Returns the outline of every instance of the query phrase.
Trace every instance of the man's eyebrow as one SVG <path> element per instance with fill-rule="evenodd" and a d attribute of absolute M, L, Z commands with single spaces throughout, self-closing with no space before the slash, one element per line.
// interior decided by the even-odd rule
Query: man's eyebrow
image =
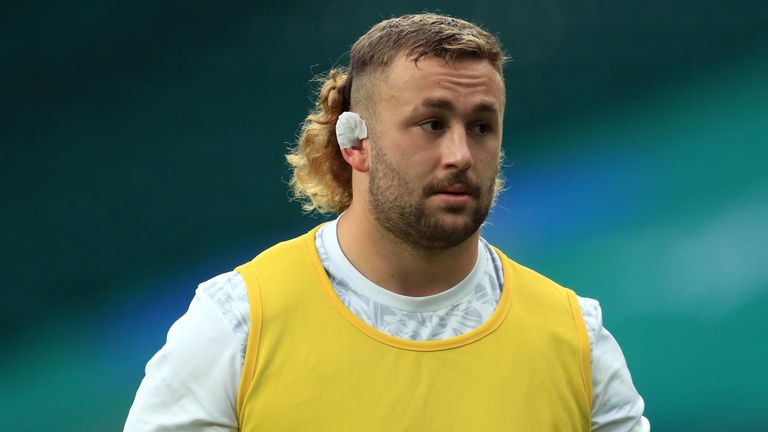
<path fill-rule="evenodd" d="M 447 111 L 451 111 L 455 110 L 455 106 L 450 100 L 438 98 L 426 98 L 421 103 L 419 107 L 429 109 Z M 498 109 L 494 103 L 488 102 L 482 102 L 471 109 L 475 113 L 497 113 Z"/>
<path fill-rule="evenodd" d="M 478 113 L 494 113 L 492 114 L 498 113 L 498 110 L 497 105 L 489 102 L 483 102 L 474 107 L 473 112 Z"/>
<path fill-rule="evenodd" d="M 446 99 L 434 98 L 426 98 L 421 102 L 421 107 L 431 109 L 442 110 L 447 111 L 451 111 L 455 109 L 454 104 L 450 101 Z"/>

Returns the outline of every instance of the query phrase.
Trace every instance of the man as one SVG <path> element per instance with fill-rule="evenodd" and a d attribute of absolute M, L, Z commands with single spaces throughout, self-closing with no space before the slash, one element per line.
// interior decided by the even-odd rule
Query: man
<path fill-rule="evenodd" d="M 341 214 L 337 219 L 298 238 L 276 245 L 246 264 L 201 285 L 187 313 L 170 330 L 166 344 L 150 362 L 127 421 L 125 430 L 392 430 L 649 431 L 642 400 L 633 387 L 621 350 L 602 325 L 599 303 L 585 299 L 505 257 L 481 238 L 479 230 L 497 194 L 505 94 L 502 69 L 505 57 L 496 38 L 471 23 L 432 13 L 391 18 L 378 24 L 352 46 L 349 72 L 332 71 L 320 93 L 317 110 L 307 118 L 297 147 L 287 157 L 293 169 L 292 187 L 307 209 Z"/>

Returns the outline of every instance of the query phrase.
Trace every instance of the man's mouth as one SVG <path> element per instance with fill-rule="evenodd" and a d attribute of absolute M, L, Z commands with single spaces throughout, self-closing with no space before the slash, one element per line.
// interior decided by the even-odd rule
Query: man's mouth
<path fill-rule="evenodd" d="M 466 185 L 460 184 L 456 184 L 440 190 L 436 193 L 455 195 L 466 195 L 469 193 L 469 189 Z"/>
<path fill-rule="evenodd" d="M 466 200 L 470 198 L 478 198 L 482 195 L 479 187 L 469 180 L 466 175 L 454 175 L 432 184 L 425 189 L 424 197 L 433 196 L 437 196 L 454 201 L 458 203 L 460 199 Z"/>
<path fill-rule="evenodd" d="M 439 201 L 448 206 L 453 207 L 463 207 L 469 204 L 473 197 L 472 188 L 465 184 L 456 184 L 441 188 L 435 190 L 434 195 Z"/>

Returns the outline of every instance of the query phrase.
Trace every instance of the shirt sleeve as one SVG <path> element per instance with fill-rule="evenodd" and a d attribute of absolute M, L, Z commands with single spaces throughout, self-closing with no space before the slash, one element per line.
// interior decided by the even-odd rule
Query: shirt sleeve
<path fill-rule="evenodd" d="M 602 313 L 600 305 L 596 300 L 579 297 L 578 299 L 589 337 L 592 354 L 592 381 L 593 389 L 592 432 L 650 432 L 650 425 L 647 419 L 643 416 L 644 408 L 644 401 L 635 388 L 623 354 L 617 342 L 603 325 L 602 320 Z"/>
<path fill-rule="evenodd" d="M 222 296 L 216 296 L 215 292 L 226 292 L 232 283 L 242 278 L 232 272 L 211 279 L 198 288 L 188 310 L 169 330 L 166 343 L 147 364 L 145 374 L 129 412 L 124 431 L 128 432 L 191 431 L 238 431 L 235 403 L 242 367 L 241 346 L 243 342 L 242 337 L 233 329 L 231 317 L 226 312 L 234 312 L 221 305 Z"/>

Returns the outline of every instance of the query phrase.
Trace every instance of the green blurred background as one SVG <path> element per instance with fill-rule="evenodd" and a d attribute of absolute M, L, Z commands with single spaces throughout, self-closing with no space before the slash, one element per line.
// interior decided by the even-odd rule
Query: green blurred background
<path fill-rule="evenodd" d="M 288 198 L 284 154 L 312 102 L 310 78 L 348 60 L 345 55 L 354 40 L 382 18 L 423 10 L 440 11 L 471 20 L 498 34 L 513 60 L 506 71 L 508 99 L 504 140 L 507 188 L 484 230 L 485 236 L 517 260 L 602 303 L 605 323 L 621 344 L 655 431 L 768 431 L 765 318 L 768 301 L 768 102 L 768 2 L 739 0 L 626 1 L 588 0 L 389 2 L 378 6 L 364 2 L 244 2 L 84 1 L 6 4 L 0 7 L 0 94 L 2 294 L 0 305 L 0 415 L 4 430 L 120 431 L 149 357 L 163 344 L 168 326 L 186 310 L 197 284 L 244 261 L 276 241 L 299 234 L 323 219 L 304 215 Z"/>

